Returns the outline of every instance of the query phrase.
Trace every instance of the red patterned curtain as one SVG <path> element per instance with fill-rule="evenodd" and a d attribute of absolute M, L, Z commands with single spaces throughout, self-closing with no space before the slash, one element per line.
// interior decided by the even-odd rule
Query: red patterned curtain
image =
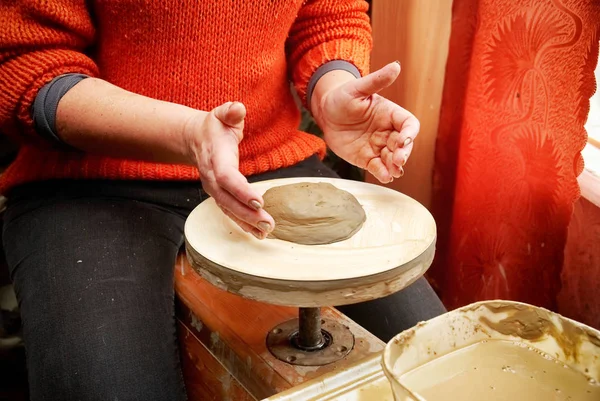
<path fill-rule="evenodd" d="M 483 299 L 503 299 L 516 300 L 555 309 L 560 286 L 568 224 L 572 217 L 574 202 L 581 196 L 576 178 L 584 168 L 580 153 L 586 142 L 584 126 L 589 108 L 589 99 L 595 91 L 594 71 L 597 61 L 600 36 L 600 0 L 454 0 L 453 24 L 436 152 L 433 210 L 439 227 L 438 254 L 430 272 L 430 279 L 450 309 Z"/>

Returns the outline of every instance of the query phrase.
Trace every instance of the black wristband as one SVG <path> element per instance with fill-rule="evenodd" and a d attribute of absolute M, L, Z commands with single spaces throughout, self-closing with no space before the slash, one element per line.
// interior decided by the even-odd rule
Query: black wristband
<path fill-rule="evenodd" d="M 39 90 L 32 106 L 32 117 L 35 129 L 38 134 L 48 140 L 62 144 L 65 144 L 56 133 L 56 114 L 59 102 L 66 93 L 73 87 L 82 80 L 89 77 L 86 75 L 73 73 L 58 76 Z"/>
<path fill-rule="evenodd" d="M 306 104 L 308 109 L 310 109 L 311 100 L 314 89 L 319 79 L 325 74 L 334 70 L 343 70 L 351 73 L 357 78 L 361 78 L 361 73 L 355 65 L 347 61 L 341 60 L 334 60 L 324 64 L 317 69 L 310 79 L 307 87 L 307 91 Z"/>

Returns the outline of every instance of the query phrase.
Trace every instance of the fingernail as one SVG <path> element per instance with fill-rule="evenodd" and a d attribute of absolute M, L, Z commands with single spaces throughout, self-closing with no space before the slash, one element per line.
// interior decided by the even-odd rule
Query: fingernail
<path fill-rule="evenodd" d="M 260 240 L 264 239 L 264 233 L 256 229 L 253 229 L 251 232 L 256 238 Z"/>
<path fill-rule="evenodd" d="M 267 233 L 271 231 L 271 225 L 267 222 L 262 221 L 257 224 L 260 229 L 264 232 Z"/>
<path fill-rule="evenodd" d="M 260 210 L 262 207 L 260 203 L 256 200 L 251 200 L 249 203 L 251 207 L 255 209 L 256 210 Z"/>
<path fill-rule="evenodd" d="M 396 63 L 399 65 L 401 65 L 399 61 L 400 60 L 395 60 L 395 64 Z"/>
<path fill-rule="evenodd" d="M 393 179 L 395 178 L 391 177 L 389 182 L 387 183 L 391 183 L 395 180 Z"/>
<path fill-rule="evenodd" d="M 407 147 L 412 141 L 412 138 L 408 137 L 405 141 L 404 140 L 403 147 Z"/>
<path fill-rule="evenodd" d="M 400 168 L 400 176 L 401 178 L 404 174 L 404 169 L 402 168 Z"/>
<path fill-rule="evenodd" d="M 402 161 L 402 166 L 400 167 L 404 167 L 407 162 L 407 160 L 405 157 Z"/>

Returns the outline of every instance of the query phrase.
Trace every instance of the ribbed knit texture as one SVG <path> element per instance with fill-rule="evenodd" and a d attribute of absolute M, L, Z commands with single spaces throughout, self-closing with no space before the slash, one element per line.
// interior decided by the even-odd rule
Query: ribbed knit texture
<path fill-rule="evenodd" d="M 97 179 L 194 180 L 199 178 L 196 168 L 109 158 L 54 149 L 33 130 L 31 106 L 39 89 L 58 75 L 65 73 L 80 73 L 100 77 L 131 92 L 207 111 L 227 101 L 242 101 L 248 109 L 243 140 L 240 146 L 240 169 L 243 174 L 250 175 L 294 164 L 314 154 L 324 156 L 326 148 L 321 139 L 297 130 L 300 116 L 289 88 L 289 79 L 293 82 L 301 98 L 305 100 L 308 81 L 319 66 L 331 60 L 346 60 L 356 65 L 362 74 L 368 73 L 371 38 L 366 2 L 361 0 L 310 0 L 306 1 L 236 0 L 175 1 L 169 0 L 53 0 L 43 1 L 24 0 L 0 3 L 0 132 L 16 139 L 22 146 L 18 157 L 0 179 L 0 193 L 5 193 L 12 187 L 29 181 L 57 178 Z M 88 7 L 93 7 L 93 21 Z"/>

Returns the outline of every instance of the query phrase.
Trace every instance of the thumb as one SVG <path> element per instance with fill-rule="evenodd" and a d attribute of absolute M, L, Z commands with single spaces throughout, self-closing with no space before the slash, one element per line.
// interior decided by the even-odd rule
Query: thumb
<path fill-rule="evenodd" d="M 379 70 L 357 80 L 352 82 L 354 85 L 354 90 L 358 96 L 368 97 L 388 87 L 396 80 L 399 75 L 401 70 L 400 63 L 396 61 L 388 64 Z"/>
<path fill-rule="evenodd" d="M 243 125 L 244 119 L 246 115 L 246 108 L 242 103 L 238 102 L 228 102 L 221 105 L 214 109 L 214 113 L 217 119 L 218 119 L 225 125 L 229 126 L 233 128 L 238 128 L 243 129 Z"/>

